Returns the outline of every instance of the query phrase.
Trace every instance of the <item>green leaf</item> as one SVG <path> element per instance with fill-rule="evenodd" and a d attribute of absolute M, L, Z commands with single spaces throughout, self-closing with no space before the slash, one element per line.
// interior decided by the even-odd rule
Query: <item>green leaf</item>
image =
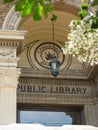
<path fill-rule="evenodd" d="M 98 17 L 95 17 L 93 20 L 93 22 L 91 26 L 91 27 L 95 29 L 98 28 Z"/>
<path fill-rule="evenodd" d="M 13 0 L 4 0 L 4 3 L 9 3 L 15 1 Z"/>
<path fill-rule="evenodd" d="M 51 5 L 44 5 L 43 8 L 43 10 L 45 18 L 49 17 L 48 16 L 48 13 L 53 11 L 53 6 Z"/>
<path fill-rule="evenodd" d="M 85 10 L 83 10 L 79 12 L 78 15 L 80 16 L 81 20 L 87 15 L 87 11 Z"/>
<path fill-rule="evenodd" d="M 79 24 L 79 20 L 77 19 L 74 21 L 76 26 Z"/>
<path fill-rule="evenodd" d="M 51 2 L 53 0 L 47 0 L 45 1 L 50 1 Z"/>
<path fill-rule="evenodd" d="M 32 0 L 18 0 L 15 5 L 15 9 L 16 11 L 20 11 L 21 16 L 24 17 L 30 15 L 34 10 L 38 4 L 38 1 Z"/>
<path fill-rule="evenodd" d="M 96 12 L 96 17 L 98 17 L 98 9 Z"/>
<path fill-rule="evenodd" d="M 41 20 L 42 13 L 43 11 L 43 7 L 41 6 L 37 6 L 35 10 L 34 9 L 33 19 L 36 20 Z"/>
<path fill-rule="evenodd" d="M 88 4 L 82 4 L 81 7 L 82 10 L 88 10 Z"/>
<path fill-rule="evenodd" d="M 54 21 L 58 20 L 57 19 L 57 16 L 54 14 L 52 14 L 52 18 L 50 18 Z"/>
<path fill-rule="evenodd" d="M 21 11 L 24 4 L 25 4 L 23 0 L 18 0 L 15 5 L 15 10 L 17 11 Z"/>
<path fill-rule="evenodd" d="M 32 5 L 31 4 L 27 4 L 27 5 L 26 9 L 25 7 L 21 14 L 23 17 L 26 16 L 30 15 L 31 14 L 33 9 L 32 10 Z"/>
<path fill-rule="evenodd" d="M 33 14 L 33 19 L 36 20 L 41 20 L 42 14 L 45 16 L 46 19 L 48 17 L 48 13 L 52 12 L 53 10 L 53 5 L 51 5 L 51 1 L 53 0 L 4 0 L 5 3 L 9 3 L 10 2 L 15 1 L 15 10 L 20 12 L 21 16 L 24 17 L 25 17 L 31 14 L 32 12 Z M 56 15 L 53 15 L 52 16 L 55 20 L 56 18 L 57 20 Z M 48 2 L 48 4 L 44 3 L 47 2 Z"/>

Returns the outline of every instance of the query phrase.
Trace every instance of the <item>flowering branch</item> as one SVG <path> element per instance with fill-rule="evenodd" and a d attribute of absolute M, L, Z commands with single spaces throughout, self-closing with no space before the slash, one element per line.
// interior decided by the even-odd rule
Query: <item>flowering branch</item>
<path fill-rule="evenodd" d="M 64 54 L 72 54 L 72 56 L 76 56 L 81 63 L 83 62 L 87 62 L 92 66 L 98 64 L 98 12 L 97 10 L 95 15 L 90 12 L 89 9 L 89 4 L 85 3 L 84 2 L 83 0 L 83 4 L 81 6 L 81 11 L 79 12 L 80 20 L 72 20 L 69 26 L 70 26 L 71 31 L 68 35 L 68 41 L 65 42 L 65 47 L 63 49 Z M 95 5 L 94 1 L 92 1 L 91 4 Z M 97 5 L 98 7 L 98 2 L 96 3 Z"/>

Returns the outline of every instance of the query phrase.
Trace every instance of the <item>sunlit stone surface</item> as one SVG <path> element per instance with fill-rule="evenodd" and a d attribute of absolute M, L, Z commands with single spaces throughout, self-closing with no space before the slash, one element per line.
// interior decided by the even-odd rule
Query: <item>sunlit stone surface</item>
<path fill-rule="evenodd" d="M 98 130 L 98 128 L 96 127 L 85 125 L 65 125 L 61 127 L 57 127 L 45 126 L 38 124 L 28 124 L 30 125 L 26 124 L 13 124 L 9 125 L 4 125 L 6 126 L 2 125 L 0 126 L 0 130 Z"/>

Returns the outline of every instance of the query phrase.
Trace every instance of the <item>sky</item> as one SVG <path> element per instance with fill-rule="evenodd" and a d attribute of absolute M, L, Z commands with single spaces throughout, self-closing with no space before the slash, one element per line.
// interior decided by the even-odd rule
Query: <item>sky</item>
<path fill-rule="evenodd" d="M 20 111 L 20 123 L 33 123 L 31 124 L 35 123 L 42 124 L 48 126 L 61 126 L 65 124 L 72 124 L 72 120 L 71 116 L 68 115 L 67 116 L 65 112 L 52 112 L 48 111 L 50 112 L 46 111 Z"/>

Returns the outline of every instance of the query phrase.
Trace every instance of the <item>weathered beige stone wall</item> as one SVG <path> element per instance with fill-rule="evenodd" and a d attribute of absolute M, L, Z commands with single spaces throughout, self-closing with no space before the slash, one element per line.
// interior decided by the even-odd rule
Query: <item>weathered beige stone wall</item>
<path fill-rule="evenodd" d="M 71 104 L 81 105 L 85 105 L 84 111 L 85 111 L 86 124 L 98 126 L 98 91 L 97 90 L 96 93 L 95 95 L 91 94 L 90 96 L 84 96 L 84 99 L 82 95 L 80 97 L 79 94 L 77 99 L 77 96 L 72 97 L 72 95 L 64 96 L 64 97 L 61 95 L 57 96 L 54 94 L 46 94 L 46 96 L 38 95 L 36 94 L 32 96 L 30 95 L 29 94 L 28 99 L 25 94 L 19 94 L 18 97 L 18 102 L 21 103 L 21 102 L 28 103 L 36 103 L 51 104 L 56 102 L 58 104 L 66 104 L 73 105 Z M 8 66 L 5 66 L 6 69 L 2 68 L 1 69 L 0 74 L 1 72 L 1 79 L 3 79 L 3 80 L 0 85 L 0 123 L 2 124 L 6 124 L 16 122 L 16 91 L 17 85 L 16 83 L 17 79 L 17 75 L 13 75 L 11 78 L 11 75 L 13 68 L 10 68 L 8 73 L 9 75 L 5 74 L 7 73 L 3 73 L 4 74 L 3 76 L 5 77 L 2 77 L 2 70 L 7 70 L 3 72 L 7 72 Z M 1 29 L 4 22 L 6 16 L 9 11 L 13 5 L 13 2 L 12 4 L 8 4 L 4 5 L 1 0 L 0 3 L 0 27 Z M 67 0 L 67 4 L 68 3 L 72 5 L 76 5 L 75 6 L 79 7 L 81 0 Z M 12 52 L 7 53 L 6 49 L 3 53 L 2 49 L 0 52 L 1 56 L 5 57 L 5 55 L 7 55 L 12 56 Z M 94 87 L 98 90 L 98 84 L 96 79 L 96 85 L 92 87 Z M 12 63 L 11 60 L 10 60 L 11 64 L 9 64 L 9 59 L 5 60 L 6 61 L 8 61 L 7 64 L 11 66 Z M 39 75 L 38 72 L 37 72 L 35 76 L 41 76 L 43 75 Z M 39 98 L 42 98 L 42 102 L 40 102 Z M 0 63 L 4 66 L 4 63 L 2 63 L 1 61 Z M 11 79 L 10 83 L 9 80 L 9 79 Z M 2 59 L 1 57 L 0 60 Z M 15 65 L 17 64 L 16 62 Z M 9 22 L 8 20 L 7 22 Z M 14 80 L 15 77 L 15 81 Z M 14 83 L 16 84 L 13 84 Z M 93 91 L 92 92 L 93 94 Z M 3 61 L 4 62 L 4 60 Z"/>
<path fill-rule="evenodd" d="M 9 4 L 5 4 L 4 5 L 3 0 L 0 0 L 0 29 L 1 29 L 5 18 L 7 14 L 12 7 L 14 3 Z"/>

